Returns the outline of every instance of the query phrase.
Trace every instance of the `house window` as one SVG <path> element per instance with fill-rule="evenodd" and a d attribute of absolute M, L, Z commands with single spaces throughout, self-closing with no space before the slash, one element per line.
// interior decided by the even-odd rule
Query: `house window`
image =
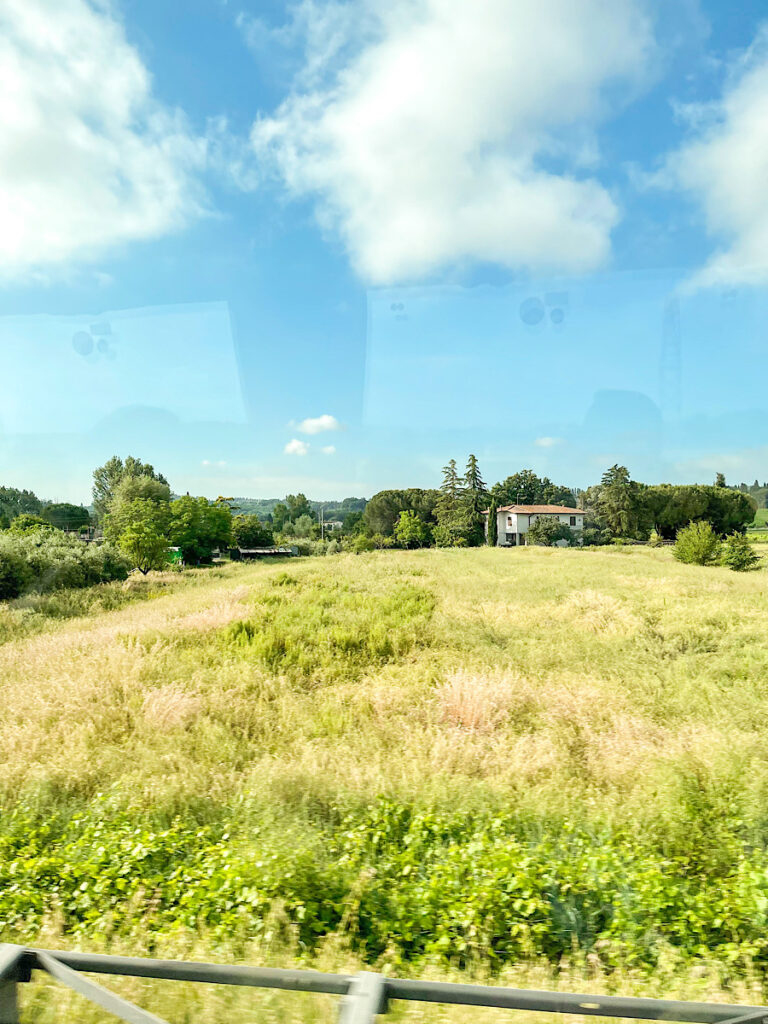
<path fill-rule="evenodd" d="M 507 526 L 511 527 L 513 525 L 512 516 L 508 514 L 507 521 Z"/>
<path fill-rule="evenodd" d="M 570 526 L 576 526 L 576 521 L 577 517 L 575 516 L 570 516 Z"/>

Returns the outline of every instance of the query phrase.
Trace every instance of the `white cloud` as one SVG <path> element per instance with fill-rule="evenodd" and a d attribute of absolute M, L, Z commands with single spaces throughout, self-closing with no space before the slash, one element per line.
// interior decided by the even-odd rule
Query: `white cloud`
<path fill-rule="evenodd" d="M 322 450 L 323 454 L 328 455 L 332 455 L 336 453 L 336 447 L 332 445 L 326 445 L 328 446 L 323 446 L 321 450 Z"/>
<path fill-rule="evenodd" d="M 328 431 L 336 431 L 341 429 L 341 424 L 333 415 L 325 414 L 317 417 L 305 419 L 299 423 L 297 429 L 301 432 L 307 434 L 312 435 Z"/>
<path fill-rule="evenodd" d="M 684 190 L 702 206 L 708 232 L 726 243 L 689 282 L 694 286 L 768 283 L 768 92 L 768 28 L 762 28 L 751 48 L 732 65 L 722 97 L 713 103 L 678 108 L 678 113 L 687 119 L 692 135 L 677 151 L 669 156 L 661 173 L 655 176 L 655 183 Z"/>
<path fill-rule="evenodd" d="M 306 1 L 297 8 L 306 25 L 306 65 L 312 85 L 305 74 L 273 116 L 256 121 L 251 141 L 262 160 L 271 165 L 294 196 L 315 196 L 321 225 L 339 231 L 359 272 L 372 282 L 383 283 L 422 276 L 444 266 L 474 260 L 576 271 L 595 267 L 607 258 L 618 209 L 605 187 L 581 172 L 596 156 L 594 126 L 607 110 L 606 89 L 636 83 L 644 72 L 651 47 L 651 29 L 638 0 L 486 0 L 404 0 L 319 4 Z"/>
<path fill-rule="evenodd" d="M 284 452 L 285 454 L 303 456 L 307 454 L 309 450 L 309 445 L 305 442 L 299 439 L 293 439 L 285 445 Z"/>
<path fill-rule="evenodd" d="M 227 467 L 227 462 L 224 460 L 212 461 L 207 459 L 203 459 L 201 463 L 202 467 L 215 467 L 221 469 Z"/>
<path fill-rule="evenodd" d="M 535 439 L 534 444 L 536 447 L 547 448 L 556 446 L 562 443 L 562 438 L 543 436 Z"/>
<path fill-rule="evenodd" d="M 164 108 L 152 97 L 150 75 L 107 6 L 80 0 L 4 0 L 0 7 L 0 136 L 3 140 L 0 167 L 0 275 L 11 276 L 35 272 L 38 267 L 96 254 L 117 243 L 152 238 L 184 225 L 204 210 L 205 200 L 192 175 L 207 161 L 208 140 L 193 135 L 182 113 Z"/>

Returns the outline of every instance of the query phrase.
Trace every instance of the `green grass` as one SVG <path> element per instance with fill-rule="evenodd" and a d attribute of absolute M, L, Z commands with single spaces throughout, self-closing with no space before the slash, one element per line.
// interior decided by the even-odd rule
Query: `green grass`
<path fill-rule="evenodd" d="M 35 606 L 27 617 L 17 606 L 1 609 L 0 683 L 0 928 L 4 938 L 56 945 L 310 964 L 368 963 L 397 972 L 550 979 L 586 973 L 593 986 L 682 992 L 692 966 L 714 993 L 722 982 L 762 988 L 768 957 L 768 723 L 768 575 L 676 564 L 669 549 L 532 549 L 370 553 L 167 575 Z M 47 989 L 34 999 L 38 1015 L 52 1005 Z M 330 1009 L 304 1009 L 324 1020 Z"/>

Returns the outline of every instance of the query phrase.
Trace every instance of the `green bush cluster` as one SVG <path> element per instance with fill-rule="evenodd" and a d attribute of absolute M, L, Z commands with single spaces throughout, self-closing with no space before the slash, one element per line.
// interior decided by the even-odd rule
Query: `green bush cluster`
<path fill-rule="evenodd" d="M 739 572 L 752 571 L 760 568 L 761 558 L 754 550 L 748 536 L 736 533 L 729 536 L 723 542 L 708 521 L 697 521 L 690 524 L 678 532 L 673 554 L 676 559 L 684 563 L 702 565 L 713 565 L 720 564 Z"/>
<path fill-rule="evenodd" d="M 713 840 L 688 847 L 663 838 L 588 829 L 560 821 L 537 827 L 512 815 L 429 813 L 385 800 L 313 826 L 297 836 L 255 826 L 233 835 L 224 824 L 200 826 L 176 820 L 162 827 L 127 816 L 41 820 L 20 810 L 5 821 L 0 838 L 0 928 L 7 934 L 31 934 L 54 914 L 72 934 L 130 934 L 139 926 L 151 932 L 199 928 L 220 936 L 258 937 L 278 903 L 302 948 L 310 952 L 320 939 L 343 929 L 353 947 L 370 961 L 385 955 L 414 963 L 426 957 L 463 965 L 480 960 L 493 966 L 540 956 L 555 962 L 578 953 L 597 955 L 604 964 L 653 971 L 671 951 L 684 960 L 705 957 L 738 967 L 768 965 L 768 854 L 762 844 L 754 846 L 735 820 Z"/>
<path fill-rule="evenodd" d="M 7 533 L 0 535 L 0 600 L 8 600 L 30 591 L 42 593 L 68 588 L 78 588 L 109 581 L 125 579 L 130 566 L 123 554 L 115 547 L 109 544 L 98 545 L 87 544 L 78 538 L 49 528 L 19 534 Z"/>

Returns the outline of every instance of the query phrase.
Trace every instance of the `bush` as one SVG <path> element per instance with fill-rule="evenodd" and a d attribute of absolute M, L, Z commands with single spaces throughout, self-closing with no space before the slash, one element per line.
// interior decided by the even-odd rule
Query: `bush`
<path fill-rule="evenodd" d="M 574 533 L 567 525 L 554 518 L 542 517 L 537 519 L 531 524 L 526 539 L 528 543 L 540 546 L 553 546 L 558 540 L 566 540 L 569 545 L 573 545 L 575 541 Z"/>
<path fill-rule="evenodd" d="M 25 589 L 31 576 L 30 570 L 23 556 L 16 550 L 8 538 L 0 538 L 0 600 L 8 600 L 19 596 Z"/>
<path fill-rule="evenodd" d="M 748 536 L 741 534 L 732 534 L 726 540 L 721 562 L 735 572 L 753 571 L 760 568 L 761 558 L 755 551 Z"/>
<path fill-rule="evenodd" d="M 111 544 L 99 545 L 87 544 L 76 537 L 48 528 L 22 534 L 6 533 L 0 540 L 0 599 L 7 600 L 28 591 L 43 593 L 66 588 L 78 588 L 108 581 L 126 579 L 130 565 L 123 554 Z"/>
<path fill-rule="evenodd" d="M 673 554 L 676 559 L 684 563 L 706 566 L 715 564 L 719 560 L 721 548 L 721 541 L 708 521 L 692 522 L 678 532 L 676 542 L 673 549 Z"/>

